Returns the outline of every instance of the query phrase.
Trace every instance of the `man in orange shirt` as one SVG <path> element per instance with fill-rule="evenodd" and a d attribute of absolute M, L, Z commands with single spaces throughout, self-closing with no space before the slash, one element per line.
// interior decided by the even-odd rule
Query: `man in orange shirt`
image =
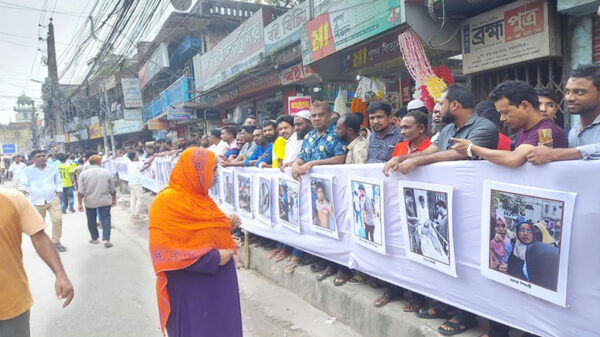
<path fill-rule="evenodd" d="M 48 265 L 56 275 L 55 290 L 58 297 L 66 299 L 63 305 L 64 308 L 73 300 L 74 292 L 71 283 L 64 270 L 56 248 L 44 231 L 45 223 L 40 215 L 29 201 L 23 194 L 16 190 L 0 188 L 0 250 L 0 256 L 2 256 L 2 263 L 0 263 L 0 336 L 23 337 L 30 337 L 29 310 L 33 302 L 22 260 L 23 256 L 21 248 L 22 233 L 30 236 L 34 247 L 39 255 Z"/>
<path fill-rule="evenodd" d="M 428 118 L 423 112 L 416 110 L 412 110 L 403 117 L 400 123 L 401 133 L 404 141 L 397 143 L 394 148 L 392 155 L 394 157 L 422 151 L 429 147 L 431 144 L 429 137 L 427 136 Z"/>

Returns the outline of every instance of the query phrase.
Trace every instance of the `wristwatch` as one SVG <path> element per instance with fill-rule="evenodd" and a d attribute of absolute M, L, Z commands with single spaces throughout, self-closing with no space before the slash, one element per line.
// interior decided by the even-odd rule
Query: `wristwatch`
<path fill-rule="evenodd" d="M 469 143 L 469 144 L 466 150 L 466 153 L 469 158 L 474 158 L 474 156 L 472 150 L 473 143 Z"/>

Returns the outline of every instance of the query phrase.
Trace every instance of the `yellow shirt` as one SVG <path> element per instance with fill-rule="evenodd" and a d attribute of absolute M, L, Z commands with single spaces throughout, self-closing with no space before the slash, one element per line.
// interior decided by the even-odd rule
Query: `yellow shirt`
<path fill-rule="evenodd" d="M 273 168 L 278 168 L 279 166 L 279 160 L 283 161 L 285 152 L 286 140 L 286 139 L 282 137 L 278 137 L 273 144 L 273 148 L 272 165 Z"/>
<path fill-rule="evenodd" d="M 74 170 L 72 166 L 68 164 L 64 163 L 62 163 L 58 165 L 58 169 L 62 180 L 63 187 L 72 187 L 73 183 L 71 179 L 71 174 Z"/>
<path fill-rule="evenodd" d="M 23 233 L 31 236 L 45 228 L 45 222 L 25 196 L 17 190 L 0 188 L 0 225 L 0 254 L 2 261 L 0 265 L 0 320 L 5 320 L 17 317 L 25 312 L 32 306 L 33 302 L 23 264 L 23 259 L 21 247 Z"/>

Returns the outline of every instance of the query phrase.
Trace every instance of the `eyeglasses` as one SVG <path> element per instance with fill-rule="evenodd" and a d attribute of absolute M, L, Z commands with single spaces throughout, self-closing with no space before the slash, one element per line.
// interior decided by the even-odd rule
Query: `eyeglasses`
<path fill-rule="evenodd" d="M 532 230 L 531 229 L 521 228 L 520 227 L 519 232 L 523 232 L 529 234 L 533 233 L 532 232 Z"/>

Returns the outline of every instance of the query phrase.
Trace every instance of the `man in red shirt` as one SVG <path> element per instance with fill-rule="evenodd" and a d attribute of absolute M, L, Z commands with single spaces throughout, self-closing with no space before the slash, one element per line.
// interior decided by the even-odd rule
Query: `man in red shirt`
<path fill-rule="evenodd" d="M 404 141 L 397 143 L 394 148 L 392 155 L 394 157 L 422 151 L 431 145 L 430 139 L 427 135 L 428 119 L 426 115 L 422 112 L 417 110 L 412 110 L 403 117 L 400 123 L 401 133 Z"/>

